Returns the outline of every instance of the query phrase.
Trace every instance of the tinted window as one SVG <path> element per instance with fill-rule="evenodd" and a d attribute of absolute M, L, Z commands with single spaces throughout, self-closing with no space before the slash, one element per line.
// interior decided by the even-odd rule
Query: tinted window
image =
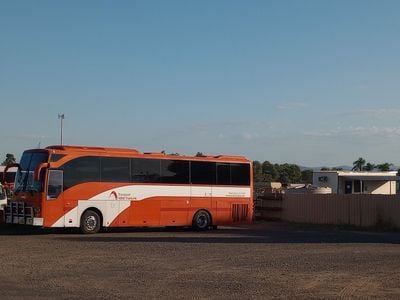
<path fill-rule="evenodd" d="M 132 174 L 131 172 L 132 182 L 143 182 L 156 183 L 160 181 L 160 160 L 156 159 L 132 159 L 131 162 Z"/>
<path fill-rule="evenodd" d="M 48 152 L 32 152 L 28 151 L 24 152 L 20 162 L 20 169 L 18 169 L 15 182 L 15 190 L 17 191 L 24 190 L 22 191 L 28 190 L 32 190 L 41 191 L 43 187 L 43 176 L 40 176 L 40 182 L 35 181 L 33 176 L 35 170 L 38 165 L 42 163 L 47 162 L 48 158 Z"/>
<path fill-rule="evenodd" d="M 161 160 L 161 182 L 166 183 L 189 183 L 189 162 L 187 161 L 173 160 Z"/>
<path fill-rule="evenodd" d="M 87 182 L 93 182 L 100 181 L 100 161 L 99 157 L 81 157 L 68 162 L 63 166 L 64 174 L 64 190 L 77 184 Z"/>
<path fill-rule="evenodd" d="M 24 152 L 20 162 L 20 166 L 22 171 L 34 171 L 37 166 L 42 163 L 47 162 L 48 157 L 48 153 L 46 152 Z"/>
<path fill-rule="evenodd" d="M 48 154 L 46 151 L 45 153 L 41 152 L 36 152 L 38 153 L 32 153 L 32 155 L 29 169 L 33 171 L 34 171 L 37 166 L 42 163 L 47 162 L 48 158 Z"/>
<path fill-rule="evenodd" d="M 217 163 L 217 184 L 222 185 L 230 185 L 231 181 L 230 180 L 230 164 L 223 164 Z"/>
<path fill-rule="evenodd" d="M 234 185 L 249 185 L 250 183 L 250 165 L 248 164 L 231 164 L 231 184 Z"/>
<path fill-rule="evenodd" d="M 101 181 L 106 182 L 130 182 L 130 159 L 126 158 L 105 157 L 101 157 Z"/>
<path fill-rule="evenodd" d="M 60 170 L 49 170 L 48 177 L 48 185 L 47 196 L 47 200 L 56 199 L 62 191 L 63 185 L 63 172 Z"/>
<path fill-rule="evenodd" d="M 216 182 L 216 163 L 214 162 L 210 162 L 192 161 L 191 164 L 191 180 L 192 184 L 215 184 Z"/>
<path fill-rule="evenodd" d="M 52 162 L 55 162 L 59 160 L 64 157 L 66 156 L 63 154 L 52 154 L 50 158 L 51 163 Z"/>

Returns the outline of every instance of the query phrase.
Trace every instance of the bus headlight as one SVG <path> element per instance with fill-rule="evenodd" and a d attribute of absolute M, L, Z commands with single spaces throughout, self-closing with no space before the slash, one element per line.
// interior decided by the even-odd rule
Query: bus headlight
<path fill-rule="evenodd" d="M 34 209 L 34 213 L 35 217 L 40 217 L 41 210 L 39 209 L 41 208 L 35 207 Z"/>

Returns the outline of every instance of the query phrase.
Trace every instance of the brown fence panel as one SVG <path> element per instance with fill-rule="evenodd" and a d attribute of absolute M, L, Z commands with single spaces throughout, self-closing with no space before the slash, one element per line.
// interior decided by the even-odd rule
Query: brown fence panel
<path fill-rule="evenodd" d="M 397 228 L 400 228 L 400 199 L 397 199 L 397 201 L 393 201 L 388 196 L 380 201 L 377 201 L 377 213 L 376 215 L 377 223 L 382 223 L 382 225 L 388 225 L 388 226 L 392 225 Z"/>
<path fill-rule="evenodd" d="M 368 227 L 381 224 L 390 226 L 400 228 L 400 197 L 396 195 L 347 195 L 325 194 L 284 194 L 282 204 L 283 209 L 282 214 L 282 219 L 286 221 L 304 223 L 317 224 L 356 225 L 354 226 Z"/>

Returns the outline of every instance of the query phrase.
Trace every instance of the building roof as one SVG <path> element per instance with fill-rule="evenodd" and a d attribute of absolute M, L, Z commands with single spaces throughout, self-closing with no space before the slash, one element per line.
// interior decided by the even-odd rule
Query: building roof
<path fill-rule="evenodd" d="M 380 175 L 364 174 L 361 174 L 357 175 L 341 175 L 339 176 L 347 179 L 358 180 L 362 180 L 381 181 L 400 181 L 400 176 L 392 175 Z"/>
<path fill-rule="evenodd" d="M 400 181 L 400 176 L 398 176 L 398 172 L 396 171 L 381 172 L 353 171 L 317 171 L 314 173 L 335 173 L 340 177 L 352 180 L 356 180 L 387 181 Z"/>

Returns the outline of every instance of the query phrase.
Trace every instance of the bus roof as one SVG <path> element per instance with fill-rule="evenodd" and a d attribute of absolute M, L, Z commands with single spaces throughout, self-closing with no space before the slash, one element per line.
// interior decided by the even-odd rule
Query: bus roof
<path fill-rule="evenodd" d="M 243 156 L 229 155 L 212 155 L 190 156 L 181 155 L 173 154 L 167 154 L 164 152 L 145 152 L 143 153 L 135 149 L 123 148 L 101 147 L 82 146 L 64 145 L 55 145 L 44 148 L 55 152 L 61 152 L 88 153 L 100 155 L 125 155 L 135 157 L 149 157 L 158 158 L 181 159 L 201 160 L 210 161 L 219 161 L 246 162 L 250 162 L 247 158 Z"/>

